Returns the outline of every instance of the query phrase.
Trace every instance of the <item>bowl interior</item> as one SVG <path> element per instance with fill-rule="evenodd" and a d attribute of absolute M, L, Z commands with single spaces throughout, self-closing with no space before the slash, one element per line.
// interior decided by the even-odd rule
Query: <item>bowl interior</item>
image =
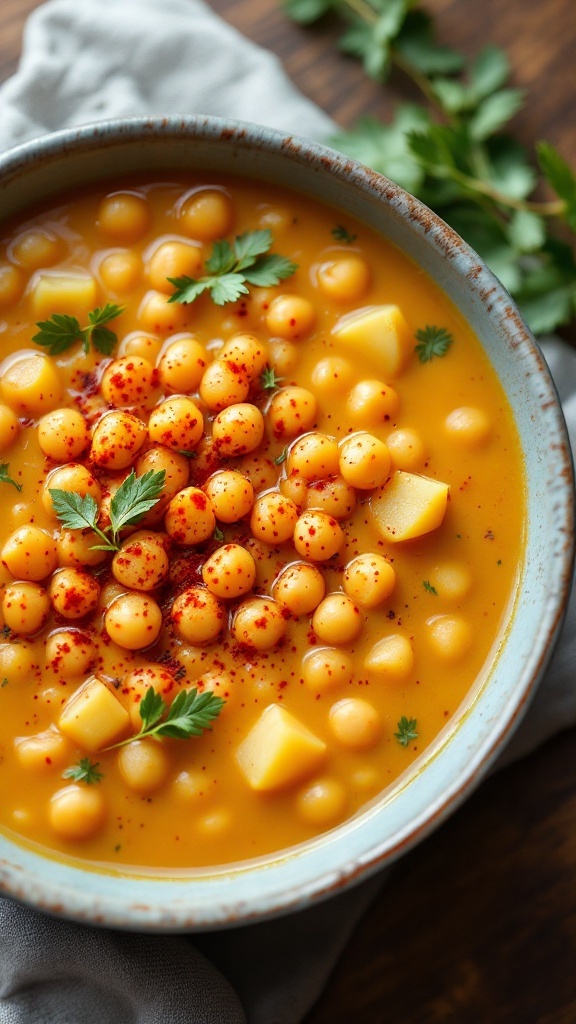
<path fill-rule="evenodd" d="M 561 622 L 571 578 L 573 522 L 571 457 L 562 415 L 545 362 L 506 292 L 466 244 L 424 206 L 384 178 L 330 150 L 267 129 L 203 118 L 111 122 L 57 133 L 9 152 L 0 161 L 0 220 L 74 186 L 130 173 L 207 169 L 263 179 L 307 193 L 365 222 L 403 250 L 439 285 L 476 332 L 509 397 L 523 449 L 527 486 L 526 553 L 516 602 L 507 635 L 491 666 L 458 716 L 401 781 L 352 820 L 299 848 L 237 867 L 194 871 L 185 876 L 147 876 L 96 870 L 51 857 L 0 834 L 0 884 L 10 894 L 54 913 L 111 926 L 163 930 L 215 928 L 297 909 L 370 873 L 418 841 L 449 814 L 478 782 L 516 726 L 549 659 Z"/>

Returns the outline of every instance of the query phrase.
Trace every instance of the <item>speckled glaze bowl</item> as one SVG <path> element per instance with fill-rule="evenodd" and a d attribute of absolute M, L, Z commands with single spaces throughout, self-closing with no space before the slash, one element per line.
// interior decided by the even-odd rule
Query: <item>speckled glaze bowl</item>
<path fill-rule="evenodd" d="M 329 149 L 255 125 L 195 117 L 112 121 L 57 132 L 7 152 L 0 160 L 0 220 L 74 186 L 135 171 L 155 173 L 171 169 L 213 169 L 268 180 L 315 196 L 364 221 L 405 251 L 445 292 L 476 331 L 509 397 L 524 451 L 528 501 L 525 556 L 517 599 L 506 634 L 484 679 L 437 740 L 399 782 L 352 819 L 314 840 L 267 858 L 227 868 L 196 870 L 186 875 L 104 871 L 43 854 L 0 832 L 0 890 L 49 912 L 85 922 L 139 930 L 190 931 L 245 923 L 302 908 L 366 877 L 392 861 L 438 826 L 473 790 L 515 730 L 550 659 L 567 600 L 573 563 L 573 486 L 570 450 L 558 400 L 544 360 L 507 293 L 469 247 L 433 213 L 390 181 Z"/>

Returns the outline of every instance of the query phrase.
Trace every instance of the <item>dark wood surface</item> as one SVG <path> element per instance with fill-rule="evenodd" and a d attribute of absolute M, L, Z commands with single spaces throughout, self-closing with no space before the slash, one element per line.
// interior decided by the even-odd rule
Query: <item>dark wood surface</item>
<path fill-rule="evenodd" d="M 440 830 L 400 861 L 386 886 L 356 930 L 325 992 L 305 1024 L 576 1024 L 576 730 L 570 728 L 529 756 L 486 782 Z M 539 5 L 520 0 L 429 0 L 425 6 L 435 17 L 440 38 L 472 55 L 488 41 L 504 47 L 512 63 L 515 83 L 529 91 L 529 104 L 515 119 L 516 134 L 527 146 L 542 137 L 557 145 L 571 164 L 576 165 L 576 18 L 573 0 L 547 0 Z M 278 53 L 297 86 L 346 127 L 366 112 L 386 119 L 395 101 L 411 94 L 398 78 L 384 88 L 369 82 L 357 65 L 336 52 L 337 30 L 328 26 L 301 29 L 287 21 L 277 0 L 214 0 L 212 7 L 248 37 Z M 0 82 L 16 70 L 26 15 L 38 4 L 33 0 L 4 0 L 0 6 Z"/>

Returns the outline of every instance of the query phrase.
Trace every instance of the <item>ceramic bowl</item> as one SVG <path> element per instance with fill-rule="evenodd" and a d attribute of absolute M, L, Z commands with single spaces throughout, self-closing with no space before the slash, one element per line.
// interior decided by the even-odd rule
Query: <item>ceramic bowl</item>
<path fill-rule="evenodd" d="M 527 481 L 526 553 L 516 604 L 504 639 L 482 685 L 400 782 L 351 820 L 310 842 L 262 860 L 215 870 L 197 870 L 185 877 L 102 871 L 65 862 L 17 844 L 5 834 L 0 834 L 0 887 L 9 895 L 50 912 L 83 921 L 133 929 L 164 931 L 202 930 L 249 922 L 302 908 L 370 875 L 399 856 L 439 825 L 472 791 L 515 730 L 548 663 L 561 625 L 572 573 L 573 492 L 570 450 L 556 393 L 540 352 L 508 295 L 474 252 L 433 213 L 389 180 L 326 148 L 253 125 L 197 117 L 111 121 L 58 132 L 13 149 L 0 158 L 0 220 L 76 185 L 137 171 L 154 173 L 170 169 L 211 169 L 269 180 L 319 198 L 366 222 L 406 252 L 444 291 L 476 331 L 508 395 L 524 451 Z"/>

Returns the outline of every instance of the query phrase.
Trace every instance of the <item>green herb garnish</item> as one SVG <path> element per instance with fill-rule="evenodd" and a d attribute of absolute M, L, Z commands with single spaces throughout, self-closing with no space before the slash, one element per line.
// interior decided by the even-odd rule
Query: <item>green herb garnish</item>
<path fill-rule="evenodd" d="M 285 446 L 281 453 L 273 460 L 275 465 L 278 466 L 284 463 L 287 457 L 288 451 L 288 446 Z"/>
<path fill-rule="evenodd" d="M 142 723 L 139 733 L 106 749 L 114 749 L 140 738 L 154 736 L 167 736 L 172 738 L 183 739 L 202 735 L 203 731 L 211 728 L 212 721 L 217 718 L 226 701 L 207 690 L 199 694 L 197 688 L 180 691 L 166 713 L 166 705 L 161 695 L 150 686 L 140 703 L 139 711 Z"/>
<path fill-rule="evenodd" d="M 216 241 L 213 245 L 210 257 L 205 261 L 206 275 L 197 279 L 186 276 L 167 279 L 177 289 L 167 301 L 188 304 L 194 302 L 203 292 L 208 291 L 214 303 L 220 306 L 237 300 L 240 296 L 249 292 L 248 285 L 271 287 L 293 274 L 298 266 L 285 257 L 267 252 L 273 243 L 271 230 L 246 231 L 231 243 L 224 239 Z"/>
<path fill-rule="evenodd" d="M 50 494 L 56 516 L 67 529 L 92 529 L 104 543 L 92 546 L 95 550 L 114 551 L 119 550 L 119 535 L 122 529 L 128 526 L 136 525 L 157 502 L 161 496 L 165 478 L 165 471 L 149 471 L 138 478 L 133 470 L 120 486 L 112 498 L 110 505 L 110 525 L 107 529 L 111 531 L 111 537 L 97 526 L 99 511 L 95 500 L 89 493 L 84 496 L 59 489 L 50 489 Z"/>
<path fill-rule="evenodd" d="M 6 687 L 9 683 L 9 681 L 7 677 L 5 677 L 2 680 L 1 684 L 0 682 L 0 688 L 2 688 Z"/>
<path fill-rule="evenodd" d="M 81 342 L 87 355 L 91 342 L 96 350 L 106 355 L 110 355 L 117 343 L 117 335 L 105 325 L 120 315 L 126 308 L 108 303 L 101 309 L 99 307 L 88 313 L 88 326 L 82 327 L 76 317 L 65 314 L 55 313 L 49 320 L 37 322 L 36 326 L 40 329 L 31 339 L 39 345 L 45 347 L 50 355 L 57 355 L 65 351 L 77 342 Z"/>
<path fill-rule="evenodd" d="M 333 228 L 331 233 L 337 241 L 347 244 L 351 244 L 357 239 L 357 235 L 349 232 L 343 225 L 339 224 Z"/>
<path fill-rule="evenodd" d="M 401 716 L 397 726 L 398 731 L 394 733 L 394 735 L 400 745 L 404 747 L 407 747 L 411 741 L 418 738 L 418 732 L 416 731 L 417 721 L 416 719 L 409 719 L 405 716 Z"/>
<path fill-rule="evenodd" d="M 67 779 L 71 779 L 78 782 L 84 782 L 89 785 L 100 782 L 104 776 L 99 770 L 99 762 L 91 763 L 89 758 L 82 758 L 77 765 L 72 766 L 66 769 L 62 774 L 62 778 Z"/>
<path fill-rule="evenodd" d="M 523 91 L 510 86 L 510 66 L 505 52 L 494 46 L 487 46 L 469 63 L 464 55 L 435 41 L 433 19 L 417 0 L 282 0 L 286 13 L 301 24 L 310 24 L 330 13 L 345 22 L 339 48 L 361 61 L 367 76 L 384 83 L 393 71 L 409 80 L 409 91 L 417 89 L 423 102 L 399 102 L 389 124 L 365 116 L 355 126 L 334 136 L 331 145 L 393 179 L 433 209 L 477 251 L 517 302 L 532 331 L 543 335 L 571 321 L 576 313 L 576 259 L 566 231 L 576 232 L 576 175 L 558 151 L 546 141 L 537 142 L 532 155 L 506 131 L 507 124 L 526 103 Z M 551 201 L 532 198 L 543 183 L 555 193 Z"/>
<path fill-rule="evenodd" d="M 424 330 L 418 330 L 415 336 L 418 344 L 414 347 L 421 363 L 426 363 L 436 356 L 440 357 L 445 355 L 453 341 L 453 337 L 445 328 L 427 325 Z"/>
<path fill-rule="evenodd" d="M 213 532 L 213 538 L 218 542 L 222 542 L 224 539 L 224 534 L 222 530 L 217 525 Z"/>
<path fill-rule="evenodd" d="M 0 484 L 1 482 L 12 484 L 18 491 L 22 491 L 22 485 L 13 479 L 9 474 L 9 463 L 0 463 Z"/>
<path fill-rule="evenodd" d="M 274 390 L 280 387 L 280 382 L 285 378 L 276 376 L 275 369 L 267 365 L 261 374 L 259 379 L 263 390 Z"/>
<path fill-rule="evenodd" d="M 435 596 L 438 596 L 438 593 L 435 587 L 428 580 L 424 580 L 423 585 L 424 589 L 429 593 Z"/>

